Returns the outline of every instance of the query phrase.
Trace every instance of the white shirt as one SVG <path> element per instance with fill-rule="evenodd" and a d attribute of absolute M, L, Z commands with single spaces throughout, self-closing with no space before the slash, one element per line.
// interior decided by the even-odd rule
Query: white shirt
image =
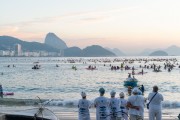
<path fill-rule="evenodd" d="M 130 108 L 129 109 L 129 114 L 141 116 L 143 117 L 144 115 L 144 101 L 145 101 L 143 96 L 141 95 L 133 95 L 128 98 L 128 102 L 129 102 L 134 106 L 138 106 L 139 108 L 139 110 L 134 109 Z"/>
<path fill-rule="evenodd" d="M 116 114 L 114 115 L 120 117 L 121 116 L 120 111 L 120 101 L 116 98 L 110 98 L 110 111 L 111 115 L 112 113 Z"/>
<path fill-rule="evenodd" d="M 119 99 L 120 105 L 120 110 L 124 110 L 122 111 L 125 112 L 127 111 L 127 106 L 126 108 L 127 104 L 127 100 L 123 99 L 125 98 L 121 98 Z"/>
<path fill-rule="evenodd" d="M 109 105 L 110 103 L 108 98 L 101 96 L 97 98 L 96 98 L 94 102 L 96 109 L 96 120 L 107 120 L 110 119 L 106 116 L 109 115 Z"/>
<path fill-rule="evenodd" d="M 79 117 L 79 120 L 90 120 L 90 116 L 89 109 L 91 104 L 90 101 L 89 101 L 85 99 L 80 99 L 78 105 L 79 111 L 79 115 L 78 113 Z"/>
<path fill-rule="evenodd" d="M 157 93 L 156 96 L 155 93 L 156 92 L 151 92 L 153 93 L 149 93 L 148 98 L 149 102 L 151 99 L 153 100 L 150 102 L 149 107 L 150 111 L 151 109 L 156 110 L 161 110 L 161 105 L 162 107 L 161 102 L 164 100 L 163 97 L 160 93 Z M 155 96 L 153 99 L 152 98 L 154 95 L 155 95 Z"/>

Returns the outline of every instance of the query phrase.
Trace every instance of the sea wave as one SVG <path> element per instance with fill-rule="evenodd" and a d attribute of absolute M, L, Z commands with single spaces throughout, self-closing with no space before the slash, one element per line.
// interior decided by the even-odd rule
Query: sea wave
<path fill-rule="evenodd" d="M 162 105 L 163 108 L 180 108 L 180 101 L 164 101 Z"/>
<path fill-rule="evenodd" d="M 48 105 L 51 106 L 56 106 L 71 107 L 77 107 L 78 101 L 79 100 L 62 100 L 64 101 L 60 100 L 52 100 L 51 103 L 50 101 Z M 165 108 L 180 108 L 180 101 L 163 101 L 162 103 L 162 107 Z M 94 100 L 91 100 L 92 106 L 94 104 L 93 101 Z M 45 101 L 47 102 L 44 102 L 46 105 L 48 101 Z"/>

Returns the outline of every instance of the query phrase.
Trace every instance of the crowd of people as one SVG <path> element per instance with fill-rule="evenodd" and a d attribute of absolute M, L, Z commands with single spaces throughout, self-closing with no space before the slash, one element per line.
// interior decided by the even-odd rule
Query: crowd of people
<path fill-rule="evenodd" d="M 113 89 L 110 93 L 110 98 L 104 97 L 105 91 L 104 87 L 99 89 L 99 94 L 100 96 L 95 99 L 94 102 L 93 106 L 96 108 L 96 120 L 128 120 L 128 118 L 131 120 L 144 120 L 144 108 L 146 101 L 148 101 L 149 111 L 149 120 L 162 120 L 161 103 L 163 100 L 163 96 L 158 91 L 158 87 L 154 85 L 153 90 L 150 94 L 149 92 L 148 98 L 144 98 L 141 93 L 140 95 L 139 93 L 140 91 L 137 87 L 133 88 L 132 93 L 133 94 L 127 98 L 129 99 L 125 99 L 125 95 L 124 92 L 120 92 L 118 98 L 114 97 L 116 96 L 116 93 Z M 92 106 L 91 102 L 88 100 L 87 100 L 86 96 L 87 96 L 85 92 L 81 92 L 82 99 L 79 100 L 78 105 L 79 113 L 79 117 L 78 115 L 79 120 L 91 120 L 89 110 Z"/>

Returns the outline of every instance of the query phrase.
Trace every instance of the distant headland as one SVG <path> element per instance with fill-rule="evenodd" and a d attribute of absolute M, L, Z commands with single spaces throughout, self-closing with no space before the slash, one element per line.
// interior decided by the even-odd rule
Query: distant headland
<path fill-rule="evenodd" d="M 124 56 L 128 56 L 129 55 L 117 48 L 113 48 L 103 47 L 99 45 L 89 45 L 83 49 L 79 48 L 78 46 L 68 47 L 65 41 L 58 37 L 55 33 L 49 33 L 45 36 L 44 43 L 34 42 L 29 42 L 10 36 L 0 36 L 0 56 L 17 57 L 107 57 Z M 180 47 L 173 45 L 169 47 L 164 49 L 146 49 L 137 55 L 135 56 L 180 56 Z"/>

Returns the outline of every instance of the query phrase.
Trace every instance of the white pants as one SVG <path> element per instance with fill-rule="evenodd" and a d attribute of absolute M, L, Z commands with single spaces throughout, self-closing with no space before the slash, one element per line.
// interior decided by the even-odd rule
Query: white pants
<path fill-rule="evenodd" d="M 149 113 L 149 120 L 162 120 L 162 115 L 161 110 L 156 111 L 150 110 Z"/>

